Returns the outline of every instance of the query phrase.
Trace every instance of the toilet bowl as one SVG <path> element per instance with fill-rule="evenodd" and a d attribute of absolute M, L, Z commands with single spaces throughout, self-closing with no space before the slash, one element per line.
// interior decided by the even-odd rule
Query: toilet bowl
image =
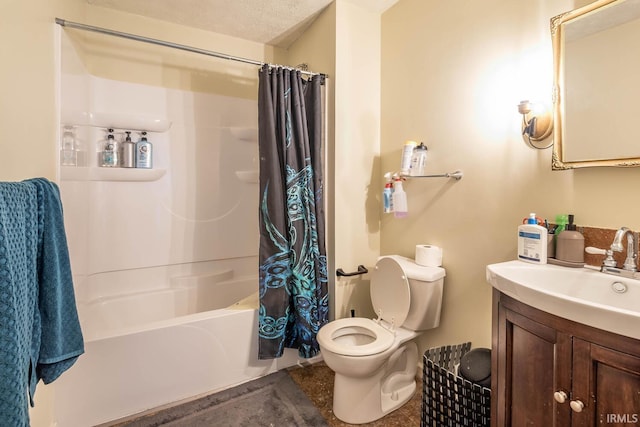
<path fill-rule="evenodd" d="M 425 267 L 417 265 L 412 259 L 394 255 L 379 258 L 372 275 L 370 287 L 372 304 L 377 314 L 377 319 L 359 318 L 345 318 L 332 321 L 323 326 L 318 333 L 317 338 L 324 361 L 335 373 L 333 412 L 342 421 L 353 424 L 361 424 L 376 420 L 406 403 L 416 391 L 415 377 L 418 363 L 418 350 L 414 340 L 421 332 L 439 325 L 445 270 L 440 267 Z"/>

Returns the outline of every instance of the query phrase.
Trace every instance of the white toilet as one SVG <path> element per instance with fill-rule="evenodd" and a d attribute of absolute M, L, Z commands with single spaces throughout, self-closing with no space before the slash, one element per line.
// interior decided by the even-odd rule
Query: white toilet
<path fill-rule="evenodd" d="M 418 265 L 411 259 L 394 255 L 379 258 L 372 275 L 370 286 L 372 304 L 379 318 L 374 320 L 363 318 L 345 318 L 329 322 L 319 330 L 317 338 L 324 361 L 335 373 L 333 411 L 336 417 L 347 423 L 360 424 L 376 420 L 406 403 L 413 395 L 416 390 L 415 378 L 418 364 L 418 350 L 414 340 L 422 331 L 439 326 L 445 270 L 440 267 L 426 267 Z"/>

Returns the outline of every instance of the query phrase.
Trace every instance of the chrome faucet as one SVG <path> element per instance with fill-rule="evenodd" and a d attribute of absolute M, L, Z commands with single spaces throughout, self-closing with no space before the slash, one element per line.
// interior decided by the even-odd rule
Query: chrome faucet
<path fill-rule="evenodd" d="M 624 263 L 622 269 L 633 272 L 637 271 L 638 245 L 638 233 L 635 233 L 626 227 L 621 227 L 617 232 L 611 245 L 610 250 L 616 252 L 620 252 L 624 249 L 622 244 L 622 240 L 626 234 L 627 237 L 627 255 Z"/>

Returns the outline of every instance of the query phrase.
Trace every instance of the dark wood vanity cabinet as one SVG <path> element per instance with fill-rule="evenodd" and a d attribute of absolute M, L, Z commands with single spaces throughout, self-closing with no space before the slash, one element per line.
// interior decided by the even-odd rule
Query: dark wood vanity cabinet
<path fill-rule="evenodd" d="M 494 289 L 493 300 L 492 361 L 492 403 L 491 414 L 492 426 L 630 426 L 640 426 L 640 341 L 594 328 L 555 316 L 524 304 L 499 292 Z"/>

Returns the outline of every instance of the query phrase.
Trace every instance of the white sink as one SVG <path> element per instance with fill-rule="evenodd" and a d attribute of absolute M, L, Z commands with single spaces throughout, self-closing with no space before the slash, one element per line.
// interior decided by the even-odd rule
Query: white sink
<path fill-rule="evenodd" d="M 510 261 L 501 263 L 488 265 L 486 269 L 486 279 L 496 289 L 521 302 L 552 314 L 598 328 L 634 338 L 640 339 L 640 280 L 619 277 L 586 268 L 572 268 L 553 265 L 537 265 L 519 261 Z"/>

